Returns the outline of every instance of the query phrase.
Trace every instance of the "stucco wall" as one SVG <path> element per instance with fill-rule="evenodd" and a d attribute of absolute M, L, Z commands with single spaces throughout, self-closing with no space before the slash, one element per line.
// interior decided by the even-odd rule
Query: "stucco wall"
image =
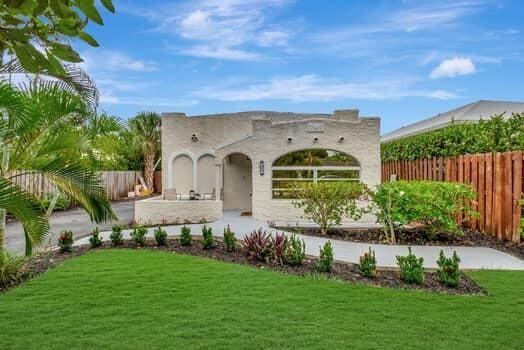
<path fill-rule="evenodd" d="M 188 117 L 178 114 L 169 114 L 163 116 L 163 169 L 168 169 L 164 173 L 164 183 L 172 170 L 168 166 L 170 159 L 181 153 L 188 154 L 197 159 L 202 154 L 209 153 L 215 155 L 215 164 L 221 166 L 223 158 L 232 153 L 241 153 L 249 157 L 252 163 L 252 211 L 255 218 L 263 220 L 280 221 L 298 220 L 302 214 L 301 210 L 293 208 L 290 201 L 272 199 L 272 184 L 271 163 L 281 155 L 294 151 L 310 148 L 324 148 L 338 150 L 354 156 L 360 163 L 360 180 L 372 187 L 380 183 L 380 118 L 360 118 L 357 110 L 337 111 L 334 115 L 300 114 L 265 112 L 256 112 L 200 117 Z M 261 161 L 264 162 L 265 174 L 260 176 L 259 167 Z M 369 216 L 363 218 L 361 222 L 371 222 L 375 219 Z M 198 142 L 191 141 L 192 133 L 198 137 Z"/>
<path fill-rule="evenodd" d="M 222 201 L 205 200 L 195 201 L 189 201 L 163 200 L 161 196 L 149 199 L 135 202 L 135 223 L 143 225 L 155 225 L 174 224 L 189 223 L 210 222 L 218 220 L 222 217 Z"/>

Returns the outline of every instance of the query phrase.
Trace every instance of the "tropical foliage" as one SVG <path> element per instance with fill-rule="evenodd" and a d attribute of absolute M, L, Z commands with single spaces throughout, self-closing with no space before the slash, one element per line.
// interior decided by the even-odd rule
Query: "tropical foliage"
<path fill-rule="evenodd" d="M 374 204 L 377 210 L 376 214 L 378 222 L 382 225 L 384 232 L 386 232 L 391 243 L 396 243 L 396 232 L 404 225 L 416 222 L 425 225 L 426 231 L 430 239 L 435 233 L 442 232 L 456 234 L 463 234 L 461 227 L 455 218 L 460 214 L 467 216 L 474 216 L 479 215 L 467 204 L 477 196 L 470 186 L 464 184 L 430 181 L 395 181 L 381 184 L 372 195 Z"/>
<path fill-rule="evenodd" d="M 0 247 L 4 246 L 6 212 L 12 214 L 24 227 L 26 242 L 26 254 L 31 253 L 33 245 L 41 243 L 48 232 L 48 220 L 39 200 L 34 194 L 17 185 L 14 180 L 20 174 L 13 174 L 13 171 L 23 171 L 23 174 L 40 175 L 55 186 L 60 193 L 80 204 L 95 222 L 101 222 L 115 217 L 107 198 L 105 189 L 98 175 L 85 160 L 85 142 L 88 138 L 82 128 L 82 123 L 91 112 L 84 98 L 61 88 L 60 84 L 52 82 L 36 82 L 18 89 L 4 82 L 0 82 L 0 138 L 2 145 L 0 152 L 2 160 L 0 171 Z"/>
<path fill-rule="evenodd" d="M 143 158 L 144 166 L 144 176 L 146 184 L 150 190 L 153 188 L 154 181 L 155 159 L 160 148 L 160 126 L 161 120 L 158 114 L 151 112 L 143 112 L 128 121 L 128 125 L 133 137 L 133 144 L 135 145 L 135 149 L 138 150 Z"/>
<path fill-rule="evenodd" d="M 399 160 L 408 160 L 431 157 L 444 157 L 478 153 L 499 152 L 524 149 L 524 113 L 514 114 L 509 118 L 505 119 L 500 115 L 496 115 L 486 120 L 482 120 L 477 123 L 454 123 L 446 128 L 393 141 L 382 144 L 382 161 Z"/>
<path fill-rule="evenodd" d="M 0 23 L 2 23 L 0 30 L 0 62 L 6 51 L 15 55 L 16 59 L 25 70 L 31 73 L 46 73 L 58 77 L 66 77 L 67 73 L 62 61 L 75 63 L 83 61 L 79 55 L 68 43 L 72 39 L 77 38 L 94 47 L 98 46 L 97 41 L 89 34 L 85 30 L 90 21 L 103 25 L 102 17 L 96 7 L 98 1 L 92 0 L 26 0 L 22 1 L 9 0 L 0 2 Z M 110 13 L 115 11 L 111 0 L 101 0 L 100 2 Z"/>
<path fill-rule="evenodd" d="M 363 209 L 357 206 L 356 200 L 366 193 L 366 186 L 358 182 L 318 182 L 316 183 L 306 183 L 298 184 L 296 194 L 298 198 L 291 203 L 297 208 L 302 208 L 304 212 L 303 216 L 319 225 L 322 234 L 326 234 L 329 228 L 341 223 L 343 217 L 347 216 L 357 220 L 363 214 Z"/>

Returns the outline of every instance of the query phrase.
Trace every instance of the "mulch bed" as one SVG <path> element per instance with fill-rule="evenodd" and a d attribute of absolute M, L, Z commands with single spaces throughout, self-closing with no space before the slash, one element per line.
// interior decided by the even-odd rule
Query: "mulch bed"
<path fill-rule="evenodd" d="M 191 246 L 180 246 L 178 239 L 170 237 L 166 246 L 156 247 L 154 240 L 149 239 L 144 247 L 137 248 L 131 241 L 125 240 L 122 246 L 114 248 L 107 242 L 97 249 L 150 249 L 210 258 L 226 262 L 247 265 L 257 268 L 278 271 L 284 273 L 322 279 L 331 279 L 380 287 L 387 287 L 405 289 L 413 289 L 450 294 L 475 295 L 486 295 L 485 291 L 474 281 L 462 272 L 459 288 L 450 288 L 439 283 L 435 272 L 425 272 L 425 278 L 422 285 L 407 284 L 400 279 L 399 271 L 393 270 L 378 270 L 378 276 L 374 279 L 363 277 L 358 272 L 358 265 L 349 263 L 335 262 L 332 271 L 328 273 L 320 273 L 315 269 L 319 258 L 307 257 L 301 266 L 294 266 L 269 264 L 249 259 L 245 250 L 239 246 L 235 252 L 228 252 L 220 239 L 216 238 L 216 246 L 212 249 L 204 250 L 199 240 L 194 240 Z M 44 272 L 58 265 L 65 260 L 82 255 L 91 250 L 87 244 L 79 247 L 74 247 L 73 253 L 61 253 L 57 251 L 51 251 L 32 258 L 25 265 L 26 272 L 20 283 Z M 15 285 L 0 289 L 0 294 Z"/>
<path fill-rule="evenodd" d="M 452 234 L 438 234 L 434 237 L 428 237 L 424 230 L 420 229 L 405 230 L 397 234 L 397 244 L 404 245 L 450 246 L 486 247 L 499 250 L 515 256 L 524 260 L 524 242 L 518 243 L 507 241 L 499 240 L 495 237 L 478 231 L 470 230 L 466 230 L 464 236 L 460 236 Z M 329 230 L 327 235 L 322 235 L 318 228 L 305 227 L 307 228 L 300 228 L 302 234 L 362 243 L 383 244 L 387 244 L 387 240 L 380 229 L 335 229 Z M 277 229 L 288 231 L 296 229 L 292 227 L 274 227 Z"/>

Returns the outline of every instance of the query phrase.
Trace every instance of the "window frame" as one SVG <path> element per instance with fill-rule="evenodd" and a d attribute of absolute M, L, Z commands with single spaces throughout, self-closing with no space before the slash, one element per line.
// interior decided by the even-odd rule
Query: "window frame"
<path fill-rule="evenodd" d="M 316 183 L 320 181 L 326 181 L 324 182 L 335 181 L 349 181 L 347 182 L 356 181 L 360 181 L 361 171 L 361 166 L 271 166 L 271 194 L 272 200 L 293 200 L 293 198 L 275 198 L 274 191 L 293 191 L 293 189 L 287 188 L 274 188 L 274 181 L 282 181 L 305 182 L 309 182 Z M 344 171 L 357 171 L 359 175 L 355 178 L 344 178 L 322 179 L 318 179 L 318 172 L 323 170 Z M 274 177 L 274 172 L 279 170 L 290 171 L 313 171 L 313 178 L 282 178 Z"/>

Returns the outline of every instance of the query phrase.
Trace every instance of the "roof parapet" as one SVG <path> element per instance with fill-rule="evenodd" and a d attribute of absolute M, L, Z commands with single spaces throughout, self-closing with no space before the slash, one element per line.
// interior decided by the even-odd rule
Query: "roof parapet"
<path fill-rule="evenodd" d="M 345 109 L 343 110 L 336 110 L 334 111 L 334 115 L 335 119 L 340 120 L 353 121 L 357 121 L 359 118 L 359 110 L 357 109 Z"/>

